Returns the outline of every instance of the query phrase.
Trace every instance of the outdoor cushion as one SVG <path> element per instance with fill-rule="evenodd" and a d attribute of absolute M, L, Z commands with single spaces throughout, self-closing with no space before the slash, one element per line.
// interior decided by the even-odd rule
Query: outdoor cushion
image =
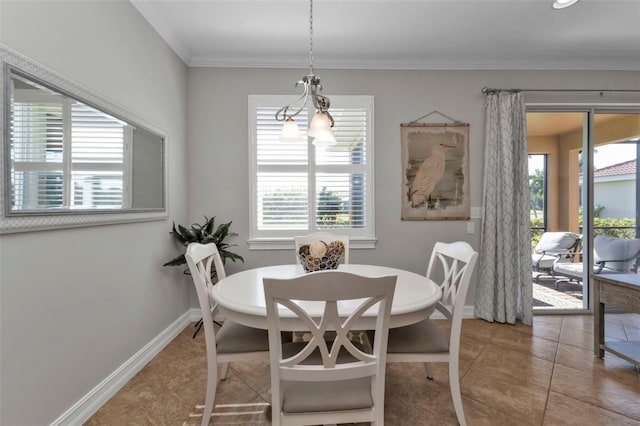
<path fill-rule="evenodd" d="M 551 269 L 553 265 L 558 259 L 558 254 L 565 253 L 574 247 L 580 235 L 569 232 L 545 232 L 542 235 L 538 243 L 535 247 L 532 256 L 532 265 L 534 270 L 542 270 Z"/>
<path fill-rule="evenodd" d="M 575 278 L 581 280 L 583 273 L 583 262 L 577 263 L 558 263 L 554 264 L 553 269 L 554 273 L 558 275 L 562 275 Z M 600 269 L 599 265 L 593 265 L 593 273 L 596 274 L 618 273 L 618 271 L 613 270 L 606 268 Z"/>
<path fill-rule="evenodd" d="M 594 262 L 605 261 L 605 269 L 617 272 L 630 272 L 634 266 L 636 259 L 640 254 L 640 239 L 625 239 L 606 236 L 598 235 L 594 239 Z"/>
<path fill-rule="evenodd" d="M 594 274 L 628 273 L 634 271 L 635 263 L 640 254 L 640 239 L 627 239 L 598 235 L 594 239 L 594 261 L 593 270 Z M 583 263 L 554 263 L 553 268 L 555 273 L 579 279 L 581 279 L 583 272 Z"/>
<path fill-rule="evenodd" d="M 576 241 L 579 237 L 579 235 L 571 232 L 544 232 L 542 235 L 538 243 L 535 247 L 534 252 L 539 253 L 556 254 L 565 252 L 575 245 Z"/>
<path fill-rule="evenodd" d="M 533 253 L 532 256 L 532 264 L 534 270 L 546 270 L 551 268 L 557 259 L 557 255 L 537 254 Z"/>

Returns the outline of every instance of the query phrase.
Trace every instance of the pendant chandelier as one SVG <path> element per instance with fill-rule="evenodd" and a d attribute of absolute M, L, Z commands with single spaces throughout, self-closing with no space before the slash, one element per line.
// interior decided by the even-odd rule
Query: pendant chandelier
<path fill-rule="evenodd" d="M 293 102 L 283 107 L 277 111 L 275 117 L 277 121 L 284 121 L 280 136 L 280 141 L 299 141 L 303 139 L 298 126 L 294 119 L 305 107 L 309 98 L 311 98 L 315 111 L 307 133 L 308 137 L 312 138 L 312 143 L 317 146 L 323 146 L 336 144 L 335 135 L 332 128 L 334 125 L 334 120 L 328 110 L 330 106 L 330 99 L 321 94 L 322 88 L 319 77 L 314 74 L 313 65 L 313 0 L 310 0 L 309 41 L 310 45 L 309 54 L 310 60 L 309 73 L 296 83 L 296 87 L 301 84 L 303 88 L 301 96 Z"/>

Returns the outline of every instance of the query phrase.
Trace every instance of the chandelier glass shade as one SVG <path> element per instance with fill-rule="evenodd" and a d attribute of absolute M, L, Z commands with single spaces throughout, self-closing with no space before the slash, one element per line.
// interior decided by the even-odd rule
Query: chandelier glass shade
<path fill-rule="evenodd" d="M 571 6 L 577 3 L 579 1 L 577 0 L 555 0 L 552 6 L 555 9 L 563 9 Z"/>
<path fill-rule="evenodd" d="M 302 135 L 301 135 L 299 127 L 295 121 L 292 117 L 288 117 L 285 121 L 282 127 L 279 138 L 283 142 L 296 142 L 302 140 Z"/>
<path fill-rule="evenodd" d="M 301 96 L 293 102 L 279 109 L 276 113 L 275 117 L 277 121 L 284 121 L 280 136 L 280 141 L 300 141 L 303 137 L 301 134 L 298 126 L 294 119 L 306 106 L 310 98 L 315 109 L 315 113 L 310 124 L 307 135 L 312 138 L 312 143 L 317 146 L 331 145 L 336 144 L 335 135 L 332 128 L 334 125 L 334 120 L 329 112 L 330 102 L 329 98 L 321 94 L 322 88 L 319 77 L 315 75 L 313 68 L 313 0 L 310 0 L 310 64 L 308 74 L 296 83 L 297 88 L 300 84 L 303 88 Z"/>

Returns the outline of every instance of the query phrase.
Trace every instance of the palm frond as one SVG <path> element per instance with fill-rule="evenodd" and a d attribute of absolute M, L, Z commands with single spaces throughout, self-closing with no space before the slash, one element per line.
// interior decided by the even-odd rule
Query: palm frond
<path fill-rule="evenodd" d="M 184 235 L 180 231 L 176 229 L 176 225 L 174 221 L 173 224 L 172 230 L 169 235 L 173 235 L 176 240 L 183 246 L 188 244 L 187 242 L 185 245 L 186 240 Z"/>
<path fill-rule="evenodd" d="M 186 259 L 184 255 L 185 254 L 183 254 L 174 258 L 162 265 L 163 266 L 174 266 L 181 265 L 186 263 Z"/>
<path fill-rule="evenodd" d="M 212 235 L 217 242 L 221 242 L 228 236 L 230 227 L 232 222 L 231 221 L 225 224 L 220 224 L 216 230 Z"/>
<path fill-rule="evenodd" d="M 213 231 L 215 223 L 215 216 L 214 216 L 209 219 L 208 220 L 207 216 L 204 216 L 205 220 L 205 222 L 204 229 L 207 234 L 211 234 Z"/>
<path fill-rule="evenodd" d="M 238 236 L 238 233 L 230 232 L 231 222 L 221 224 L 215 227 L 215 216 L 210 218 L 204 216 L 205 222 L 202 224 L 194 223 L 188 228 L 179 224 L 177 225 L 173 221 L 172 230 L 170 233 L 179 244 L 185 247 L 194 242 L 205 244 L 214 243 L 217 247 L 224 264 L 228 258 L 234 262 L 239 261 L 245 262 L 243 257 L 228 249 L 237 245 L 231 245 L 225 242 L 226 238 Z M 186 260 L 183 253 L 167 262 L 162 266 L 174 266 L 186 264 Z"/>
<path fill-rule="evenodd" d="M 224 264 L 226 264 L 226 260 L 229 259 L 235 262 L 239 260 L 243 262 L 245 262 L 244 261 L 243 257 L 237 254 L 224 249 L 219 249 L 220 256 Z"/>

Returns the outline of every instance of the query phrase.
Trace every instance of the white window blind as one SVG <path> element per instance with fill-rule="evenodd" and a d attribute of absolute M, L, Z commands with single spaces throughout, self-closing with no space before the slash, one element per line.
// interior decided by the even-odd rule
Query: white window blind
<path fill-rule="evenodd" d="M 373 98 L 364 96 L 331 96 L 332 107 L 330 111 L 335 121 L 334 130 L 338 144 L 326 147 L 316 147 L 305 139 L 298 142 L 281 142 L 278 137 L 283 123 L 275 120 L 276 111 L 292 99 L 282 96 L 250 96 L 251 157 L 250 164 L 252 184 L 250 189 L 252 220 L 250 241 L 280 241 L 290 239 L 294 236 L 318 230 L 330 230 L 350 235 L 354 239 L 370 240 L 374 239 L 373 224 L 373 191 L 372 132 Z M 309 110 L 303 110 L 295 119 L 302 134 L 306 134 L 310 117 Z"/>
<path fill-rule="evenodd" d="M 43 90 L 23 89 L 14 89 L 10 132 L 13 144 L 10 176 L 13 187 L 11 203 L 13 211 L 47 208 L 53 209 L 62 207 L 107 209 L 124 207 L 124 175 L 125 151 L 130 140 L 131 129 L 123 122 L 91 107 L 55 93 L 48 93 Z"/>

